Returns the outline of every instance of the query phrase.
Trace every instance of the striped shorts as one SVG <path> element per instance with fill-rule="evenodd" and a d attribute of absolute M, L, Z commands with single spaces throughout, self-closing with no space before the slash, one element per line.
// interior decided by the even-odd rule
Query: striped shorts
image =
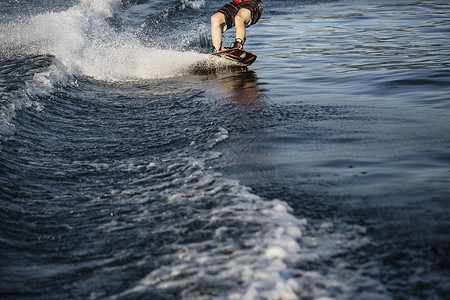
<path fill-rule="evenodd" d="M 244 2 L 239 3 L 231 2 L 226 4 L 222 7 L 216 11 L 225 15 L 226 24 L 223 29 L 223 32 L 235 26 L 234 22 L 235 24 L 234 18 L 237 14 L 240 9 L 243 8 L 250 10 L 251 16 L 250 22 L 246 23 L 246 27 L 255 24 L 260 18 L 262 14 L 263 8 L 263 4 L 261 0 L 252 0 Z"/>

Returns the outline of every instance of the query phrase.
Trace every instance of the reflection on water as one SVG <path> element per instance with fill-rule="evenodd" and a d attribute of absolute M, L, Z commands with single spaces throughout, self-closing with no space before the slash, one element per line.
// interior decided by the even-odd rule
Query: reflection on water
<path fill-rule="evenodd" d="M 265 91 L 258 82 L 255 71 L 245 70 L 241 72 L 224 74 L 215 74 L 212 78 L 216 79 L 215 92 L 218 92 L 217 100 L 223 102 L 245 104 L 245 109 L 259 109 L 263 107 L 265 103 L 265 97 L 264 93 Z"/>
<path fill-rule="evenodd" d="M 209 96 L 218 103 L 223 106 L 223 118 L 225 121 L 224 127 L 229 131 L 229 139 L 223 144 L 219 144 L 218 148 L 223 150 L 227 159 L 227 163 L 233 168 L 241 168 L 244 166 L 260 166 L 268 163 L 270 154 L 264 151 L 267 146 L 266 136 L 268 129 L 274 125 L 274 119 L 279 118 L 273 110 L 277 108 L 271 102 L 266 93 L 265 84 L 258 80 L 257 73 L 250 70 L 243 70 L 242 72 L 217 74 L 210 74 L 208 78 L 210 87 L 214 92 Z"/>

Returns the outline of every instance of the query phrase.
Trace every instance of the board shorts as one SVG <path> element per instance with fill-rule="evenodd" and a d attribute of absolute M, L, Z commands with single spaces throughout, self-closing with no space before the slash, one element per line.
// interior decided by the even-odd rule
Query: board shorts
<path fill-rule="evenodd" d="M 223 28 L 223 32 L 233 27 L 234 27 L 235 23 L 234 19 L 240 9 L 243 8 L 250 10 L 251 16 L 250 22 L 246 23 L 246 27 L 255 24 L 260 18 L 262 14 L 263 8 L 263 4 L 261 0 L 252 0 L 244 2 L 239 3 L 231 2 L 226 4 L 216 11 L 225 15 L 226 23 Z"/>

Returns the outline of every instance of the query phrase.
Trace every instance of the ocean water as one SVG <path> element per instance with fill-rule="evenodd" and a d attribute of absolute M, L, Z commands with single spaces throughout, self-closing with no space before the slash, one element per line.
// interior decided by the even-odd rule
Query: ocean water
<path fill-rule="evenodd" d="M 448 299 L 450 292 L 449 240 L 450 156 L 450 4 L 445 0 L 316 1 L 264 0 L 265 10 L 259 22 L 248 29 L 246 49 L 259 56 L 255 63 L 246 70 L 209 57 L 209 16 L 227 1 L 181 0 L 102 0 L 60 1 L 2 0 L 0 10 L 0 299 L 435 299 Z M 233 41 L 234 31 L 225 33 L 225 44 Z"/>

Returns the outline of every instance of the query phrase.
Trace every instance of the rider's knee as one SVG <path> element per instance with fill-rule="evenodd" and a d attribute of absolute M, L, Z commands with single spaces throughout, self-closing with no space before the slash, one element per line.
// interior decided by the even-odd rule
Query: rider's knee
<path fill-rule="evenodd" d="M 214 26 L 222 26 L 225 22 L 223 15 L 223 14 L 220 13 L 216 13 L 211 16 L 211 25 Z"/>
<path fill-rule="evenodd" d="M 235 17 L 235 24 L 238 23 L 247 23 L 249 22 L 251 17 L 251 13 L 249 10 L 245 9 L 240 9 L 238 13 Z"/>

